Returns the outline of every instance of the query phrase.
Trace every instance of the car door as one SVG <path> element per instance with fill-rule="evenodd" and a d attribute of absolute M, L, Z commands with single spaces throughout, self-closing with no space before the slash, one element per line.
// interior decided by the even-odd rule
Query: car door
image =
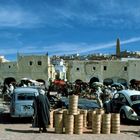
<path fill-rule="evenodd" d="M 117 111 L 119 112 L 121 107 L 127 104 L 127 100 L 125 96 L 121 93 L 119 94 L 119 98 L 117 106 L 118 106 L 118 110 Z"/>
<path fill-rule="evenodd" d="M 125 105 L 129 105 L 129 104 L 124 94 L 120 93 L 117 93 L 115 97 L 114 98 L 113 102 L 112 103 L 112 108 L 113 112 L 119 113 L 117 112 L 119 112 L 121 107 Z"/>

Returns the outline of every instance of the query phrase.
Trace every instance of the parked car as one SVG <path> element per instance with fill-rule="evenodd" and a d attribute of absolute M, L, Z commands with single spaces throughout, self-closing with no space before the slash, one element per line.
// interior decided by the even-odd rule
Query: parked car
<path fill-rule="evenodd" d="M 62 97 L 64 96 L 60 97 L 60 98 L 55 95 L 50 95 L 49 97 L 48 95 L 49 102 L 50 100 L 51 108 L 55 109 L 58 108 L 67 108 L 68 110 L 69 102 L 69 97 Z M 86 110 L 90 109 L 93 109 L 100 108 L 97 102 L 93 100 L 91 100 L 84 98 L 79 98 L 78 101 L 78 108 L 81 109 L 88 109 Z"/>
<path fill-rule="evenodd" d="M 94 100 L 90 100 L 85 98 L 79 98 L 78 101 L 78 108 L 81 109 L 88 109 L 86 110 L 93 109 L 100 108 L 99 104 Z M 63 107 L 68 108 L 69 104 L 69 98 L 65 97 L 63 97 L 64 98 L 61 98 L 62 103 L 63 101 Z"/>
<path fill-rule="evenodd" d="M 39 93 L 37 89 L 30 88 L 26 87 L 17 87 L 19 88 L 15 88 L 12 95 L 11 94 L 10 109 L 10 116 L 13 117 L 32 117 L 34 111 L 32 106 L 33 102 L 35 96 L 39 95 Z"/>
<path fill-rule="evenodd" d="M 57 108 L 61 108 L 66 106 L 64 100 L 63 102 L 62 98 L 60 98 L 55 95 L 51 95 L 47 97 L 49 98 L 48 99 L 50 103 L 51 107 L 51 108 L 56 109 Z"/>
<path fill-rule="evenodd" d="M 140 91 L 132 90 L 121 90 L 114 94 L 113 98 L 111 98 L 113 99 L 104 103 L 104 107 L 106 111 L 107 112 L 116 113 L 120 113 L 120 117 L 122 122 L 129 120 L 136 121 L 140 121 Z"/>

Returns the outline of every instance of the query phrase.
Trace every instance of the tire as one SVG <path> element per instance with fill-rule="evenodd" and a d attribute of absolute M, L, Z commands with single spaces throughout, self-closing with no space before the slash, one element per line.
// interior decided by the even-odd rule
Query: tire
<path fill-rule="evenodd" d="M 121 123 L 125 123 L 123 124 L 127 123 L 128 119 L 127 120 L 126 114 L 124 110 L 121 110 L 120 115 L 120 119 Z"/>

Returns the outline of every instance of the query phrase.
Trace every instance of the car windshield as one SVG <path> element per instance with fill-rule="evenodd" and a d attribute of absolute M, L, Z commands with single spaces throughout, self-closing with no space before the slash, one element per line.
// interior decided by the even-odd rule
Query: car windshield
<path fill-rule="evenodd" d="M 140 101 L 140 95 L 133 95 L 131 96 L 130 97 L 131 101 Z"/>
<path fill-rule="evenodd" d="M 18 93 L 17 99 L 20 100 L 33 100 L 35 96 L 35 93 L 20 93 L 19 95 Z"/>

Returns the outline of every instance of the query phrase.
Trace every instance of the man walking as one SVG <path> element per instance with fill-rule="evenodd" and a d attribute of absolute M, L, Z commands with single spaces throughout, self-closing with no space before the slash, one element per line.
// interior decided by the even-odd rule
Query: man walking
<path fill-rule="evenodd" d="M 33 122 L 34 120 L 33 124 L 34 126 L 39 128 L 39 132 L 47 132 L 47 128 L 46 130 L 47 125 L 51 124 L 50 123 L 50 104 L 48 99 L 43 90 L 40 90 L 40 93 L 37 97 L 36 96 L 34 101 L 33 104 L 34 111 Z"/>

